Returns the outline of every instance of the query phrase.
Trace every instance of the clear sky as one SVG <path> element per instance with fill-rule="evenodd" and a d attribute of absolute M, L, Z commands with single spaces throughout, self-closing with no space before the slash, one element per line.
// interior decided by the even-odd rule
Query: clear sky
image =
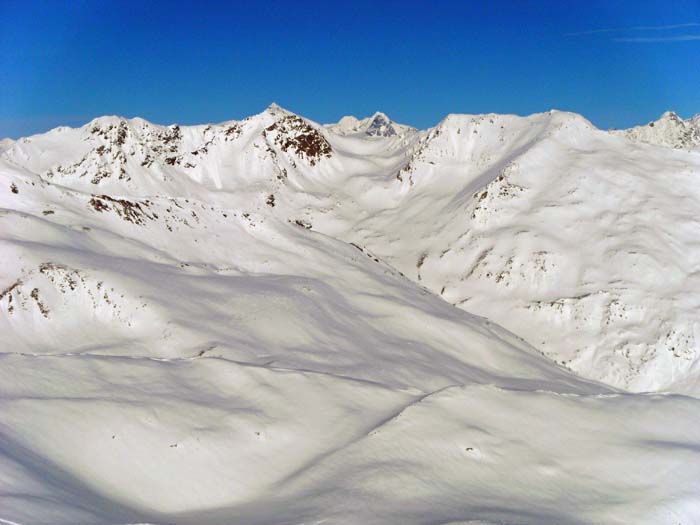
<path fill-rule="evenodd" d="M 668 108 L 686 117 L 700 111 L 700 0 L 646 1 L 468 1 L 312 1 L 148 2 L 0 0 L 0 136 L 19 137 L 61 125 L 80 125 L 98 115 L 140 116 L 158 123 L 192 124 L 242 118 L 261 111 L 272 101 L 314 120 L 329 123 L 348 113 L 363 117 L 381 109 L 395 120 L 422 128 L 434 125 L 448 113 L 501 112 L 527 114 L 554 108 L 579 112 L 600 127 L 625 127 L 655 119 Z"/>

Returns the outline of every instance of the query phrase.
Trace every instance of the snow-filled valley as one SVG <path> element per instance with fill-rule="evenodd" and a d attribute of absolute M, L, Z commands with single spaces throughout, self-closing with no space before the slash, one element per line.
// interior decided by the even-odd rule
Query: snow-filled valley
<path fill-rule="evenodd" d="M 323 126 L 273 105 L 255 117 L 213 125 L 161 126 L 139 119 L 100 117 L 80 128 L 60 128 L 0 145 L 0 523 L 298 524 L 303 523 L 691 524 L 700 522 L 700 266 L 700 120 L 665 114 L 652 126 L 610 132 L 599 130 L 579 115 L 555 111 L 523 117 L 508 115 L 450 115 L 433 128 L 423 131 L 395 123 L 383 113 Z"/>

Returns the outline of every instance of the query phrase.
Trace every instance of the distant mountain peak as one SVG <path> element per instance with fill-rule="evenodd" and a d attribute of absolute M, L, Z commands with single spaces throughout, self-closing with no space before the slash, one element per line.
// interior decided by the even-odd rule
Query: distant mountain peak
<path fill-rule="evenodd" d="M 285 116 L 294 114 L 294 113 L 274 102 L 272 102 L 263 112 L 275 116 Z"/>
<path fill-rule="evenodd" d="M 676 112 L 669 110 L 670 111 L 665 111 L 661 116 L 659 120 L 667 120 L 680 121 L 682 120 Z"/>
<path fill-rule="evenodd" d="M 327 126 L 335 132 L 346 135 L 360 134 L 364 136 L 375 137 L 394 137 L 415 129 L 408 126 L 395 123 L 391 118 L 381 111 L 377 111 L 371 116 L 366 118 L 360 119 L 354 116 L 344 116 L 335 124 L 331 124 Z"/>
<path fill-rule="evenodd" d="M 346 115 L 348 116 L 343 116 L 339 121 L 337 125 L 355 129 L 359 124 L 360 121 L 356 117 L 351 115 Z"/>
<path fill-rule="evenodd" d="M 696 115 L 688 119 L 684 119 L 675 112 L 670 110 L 663 113 L 658 120 L 650 122 L 646 125 L 638 126 L 624 130 L 614 131 L 613 133 L 622 135 L 633 141 L 680 149 L 700 149 L 700 115 Z"/>
<path fill-rule="evenodd" d="M 365 133 L 370 136 L 385 136 L 383 137 L 395 136 L 397 133 L 390 118 L 382 112 L 377 112 L 372 116 Z"/>
<path fill-rule="evenodd" d="M 370 118 L 372 123 L 378 121 L 382 122 L 391 123 L 393 122 L 391 118 L 384 113 L 380 111 L 376 111 Z"/>
<path fill-rule="evenodd" d="M 101 126 L 117 125 L 124 121 L 128 119 L 120 116 L 114 115 L 104 115 L 95 118 L 90 121 L 87 125 L 88 127 Z"/>

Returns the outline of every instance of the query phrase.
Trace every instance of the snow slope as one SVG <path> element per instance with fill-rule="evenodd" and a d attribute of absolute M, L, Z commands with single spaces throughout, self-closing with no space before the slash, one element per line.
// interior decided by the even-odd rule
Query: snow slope
<path fill-rule="evenodd" d="M 524 118 L 509 116 L 450 116 L 408 148 L 406 160 L 371 178 L 352 175 L 328 189 L 331 198 L 344 204 L 333 213 L 315 212 L 311 221 L 318 229 L 366 247 L 416 281 L 465 310 L 491 318 L 521 336 L 556 361 L 585 376 L 633 391 L 667 390 L 698 393 L 698 328 L 695 318 L 699 299 L 697 238 L 699 154 L 634 144 L 596 129 L 579 116 L 558 111 Z"/>
<path fill-rule="evenodd" d="M 192 127 L 156 126 L 140 119 L 100 118 L 79 129 L 61 128 L 9 144 L 0 159 L 0 331 L 0 523 L 693 523 L 700 518 L 699 399 L 685 395 L 625 393 L 617 388 L 646 384 L 692 392 L 697 359 L 671 359 L 662 351 L 637 371 L 628 357 L 610 365 L 603 357 L 617 355 L 603 339 L 620 331 L 530 304 L 595 287 L 649 313 L 615 322 L 647 345 L 659 329 L 648 320 L 663 315 L 682 326 L 692 314 L 692 220 L 641 230 L 642 214 L 605 216 L 576 232 L 584 216 L 643 202 L 677 218 L 692 211 L 692 199 L 672 198 L 689 189 L 695 156 L 631 143 L 594 129 L 579 116 L 557 113 L 529 116 L 453 116 L 424 133 L 392 124 L 395 133 L 366 134 L 372 121 L 334 131 L 273 106 L 244 121 Z M 553 362 L 575 348 L 580 357 L 567 365 L 613 386 L 581 378 Z M 658 181 L 659 201 L 651 197 L 654 169 L 681 185 L 672 192 Z M 616 196 L 626 177 L 640 181 L 627 200 Z M 632 241 L 637 252 L 659 260 L 661 270 L 639 255 L 624 259 Z M 498 279 L 493 271 L 512 255 L 511 272 Z M 603 302 L 572 301 L 593 316 Z M 513 331 L 464 310 L 487 315 Z M 526 340 L 552 354 L 547 359 Z M 633 261 L 639 275 L 626 274 Z"/>

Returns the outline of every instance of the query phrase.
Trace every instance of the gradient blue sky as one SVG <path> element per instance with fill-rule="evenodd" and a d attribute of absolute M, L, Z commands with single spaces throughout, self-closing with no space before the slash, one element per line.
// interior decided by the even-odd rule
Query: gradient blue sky
<path fill-rule="evenodd" d="M 579 112 L 600 127 L 624 127 L 653 120 L 668 108 L 688 116 L 700 111 L 700 0 L 649 1 L 466 1 L 394 2 L 370 1 L 218 2 L 0 1 L 0 136 L 19 137 L 61 125 L 79 125 L 98 115 L 141 116 L 153 122 L 190 124 L 236 119 L 261 111 L 272 101 L 320 122 L 336 121 L 346 113 L 364 117 L 379 109 L 398 121 L 421 127 L 434 125 L 447 113 L 505 112 L 525 114 L 554 108 Z"/>

